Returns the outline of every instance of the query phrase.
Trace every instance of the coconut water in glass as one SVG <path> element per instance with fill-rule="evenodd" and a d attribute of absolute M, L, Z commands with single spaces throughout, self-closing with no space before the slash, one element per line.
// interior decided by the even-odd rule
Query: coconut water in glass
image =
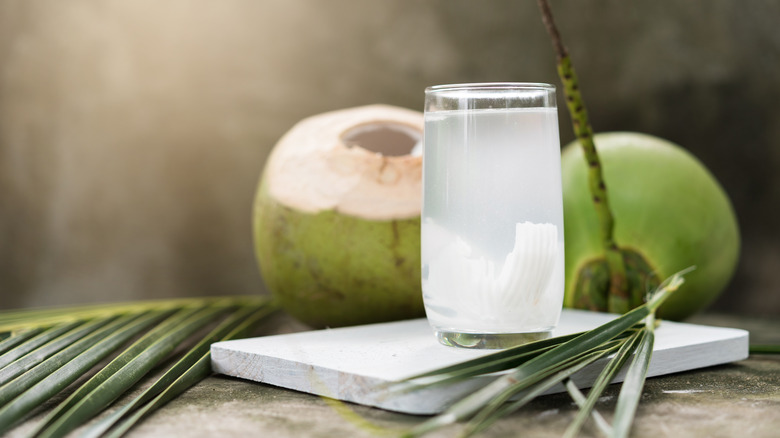
<path fill-rule="evenodd" d="M 560 318 L 564 289 L 564 256 L 560 148 L 554 85 L 518 83 L 435 85 L 426 89 L 423 153 L 423 201 L 421 230 L 422 288 L 427 318 L 440 342 L 447 345 L 471 348 L 504 348 L 548 337 Z"/>

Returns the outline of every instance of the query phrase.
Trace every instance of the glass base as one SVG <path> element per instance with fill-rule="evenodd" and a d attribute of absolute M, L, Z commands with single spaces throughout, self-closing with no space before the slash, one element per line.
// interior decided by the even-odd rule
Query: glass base
<path fill-rule="evenodd" d="M 435 331 L 435 334 L 440 343 L 449 346 L 462 348 L 479 349 L 503 349 L 517 346 L 551 337 L 551 331 L 520 333 L 489 333 L 485 334 L 471 333 L 461 333 L 445 331 Z"/>

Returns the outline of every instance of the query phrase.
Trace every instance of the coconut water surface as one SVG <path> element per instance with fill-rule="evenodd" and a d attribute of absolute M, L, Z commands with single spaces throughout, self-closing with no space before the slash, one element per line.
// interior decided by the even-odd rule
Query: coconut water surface
<path fill-rule="evenodd" d="M 442 111 L 426 114 L 424 139 L 422 237 L 422 287 L 427 316 L 434 329 L 440 332 L 466 332 L 478 334 L 546 332 L 556 325 L 560 314 L 564 283 L 563 219 L 557 110 L 553 108 L 518 108 Z"/>

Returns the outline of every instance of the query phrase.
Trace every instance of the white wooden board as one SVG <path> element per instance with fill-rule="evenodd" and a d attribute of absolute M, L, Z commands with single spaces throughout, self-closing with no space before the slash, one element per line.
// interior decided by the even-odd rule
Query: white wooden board
<path fill-rule="evenodd" d="M 213 369 L 218 373 L 351 402 L 412 414 L 432 414 L 440 412 L 462 396 L 484 385 L 487 380 L 478 378 L 453 386 L 439 387 L 421 391 L 389 396 L 383 385 L 401 380 L 407 377 L 490 353 L 497 350 L 472 350 L 449 347 L 439 344 L 425 319 L 404 321 L 229 341 L 213 344 L 211 348 Z M 748 331 L 664 321 L 656 331 L 655 349 L 647 376 L 656 376 L 741 360 L 748 357 Z M 612 319 L 615 315 L 565 309 L 555 336 L 591 329 Z M 599 362 L 575 375 L 574 381 L 583 389 L 590 386 L 601 368 Z M 562 386 L 550 392 L 563 391 Z M 616 381 L 623 380 L 621 374 Z"/>

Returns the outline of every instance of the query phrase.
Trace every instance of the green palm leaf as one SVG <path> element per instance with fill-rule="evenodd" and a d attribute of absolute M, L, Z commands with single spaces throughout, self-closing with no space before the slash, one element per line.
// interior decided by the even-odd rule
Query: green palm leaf
<path fill-rule="evenodd" d="M 484 430 L 497 420 L 502 417 L 516 411 L 540 395 L 571 377 L 582 369 L 614 351 L 619 347 L 621 343 L 616 343 L 610 347 L 590 352 L 571 362 L 557 368 L 537 384 L 530 387 L 522 393 L 520 398 L 509 403 L 500 403 L 497 399 L 489 405 L 489 409 L 484 409 L 470 422 L 463 435 L 470 436 Z"/>
<path fill-rule="evenodd" d="M 66 334 L 53 339 L 49 342 L 32 351 L 28 347 L 40 338 L 49 338 L 54 335 L 59 331 L 54 329 L 46 331 L 29 342 L 21 345 L 3 356 L 2 359 L 8 358 L 8 360 L 16 359 L 0 370 L 0 385 L 3 385 L 34 367 L 58 352 L 102 326 L 108 323 L 112 318 L 105 318 L 92 321 L 85 324 L 77 323 L 71 323 L 63 324 L 66 328 L 70 326 L 76 326 Z M 2 397 L 0 397 L 0 403 L 2 403 Z"/>
<path fill-rule="evenodd" d="M 66 332 L 80 325 L 82 322 L 72 322 L 68 323 L 62 323 L 43 332 L 0 356 L 0 370 L 12 362 L 22 357 L 35 350 Z M 5 383 L 0 378 L 0 384 Z"/>
<path fill-rule="evenodd" d="M 534 356 L 495 378 L 492 382 L 456 403 L 444 412 L 410 430 L 406 436 L 419 436 L 464 419 L 472 419 L 465 431 L 467 435 L 482 430 L 502 416 L 514 411 L 555 384 L 561 383 L 576 371 L 600 358 L 616 353 L 607 364 L 597 379 L 592 392 L 568 433 L 572 435 L 577 433 L 585 419 L 592 414 L 592 408 L 601 391 L 608 385 L 630 357 L 636 352 L 623 387 L 625 391 L 624 401 L 619 403 L 615 418 L 618 426 L 612 429 L 616 436 L 625 436 L 626 424 L 630 427 L 645 377 L 652 350 L 655 311 L 673 291 L 677 290 L 683 281 L 682 276 L 687 270 L 675 275 L 658 287 L 646 303 L 596 328 L 560 342 L 532 343 L 521 349 L 512 350 L 523 358 Z M 418 379 L 412 378 L 410 383 L 419 389 L 439 384 L 442 378 L 454 383 L 475 375 L 487 375 L 495 372 L 497 362 L 513 363 L 506 350 L 468 361 L 467 365 L 461 364 L 426 373 Z M 463 375 L 453 379 L 453 369 L 455 373 L 467 370 Z M 398 385 L 407 390 L 410 382 L 404 381 Z M 531 350 L 537 350 L 537 355 L 531 354 Z M 480 367 L 484 367 L 483 373 L 479 372 Z"/>
<path fill-rule="evenodd" d="M 122 318 L 76 343 L 0 388 L 0 400 L 4 405 L 0 410 L 0 433 L 3 433 L 43 402 L 54 396 L 89 370 L 95 365 L 118 348 L 124 343 L 161 317 L 161 312 L 153 312 L 146 315 L 131 315 Z"/>
<path fill-rule="evenodd" d="M 563 381 L 567 391 L 577 405 L 581 408 L 586 405 L 586 398 L 569 377 Z M 597 426 L 606 437 L 612 433 L 612 427 L 595 409 L 590 412 Z"/>
<path fill-rule="evenodd" d="M 119 411 L 116 418 L 124 417 L 124 421 L 107 436 L 117 438 L 121 436 L 134 426 L 138 421 L 149 413 L 163 405 L 210 374 L 211 370 L 211 356 L 208 347 L 203 355 L 173 382 L 162 390 L 157 396 L 131 415 L 128 414 L 134 406 L 135 400 Z M 232 330 L 223 336 L 224 331 L 219 328 L 212 332 L 214 340 L 229 340 L 246 336 L 254 326 L 267 316 L 271 309 L 259 308 L 244 318 L 235 318 L 240 324 L 224 324 L 225 329 L 232 327 Z M 200 348 L 196 347 L 178 364 L 186 365 L 197 356 Z M 158 382 L 161 390 L 164 385 L 162 377 Z M 140 403 L 141 396 L 137 399 Z"/>
<path fill-rule="evenodd" d="M 140 412 L 145 413 L 157 405 L 147 402 L 166 391 L 181 379 L 195 383 L 210 374 L 210 345 L 215 342 L 234 338 L 244 334 L 273 310 L 264 304 L 240 309 L 223 321 L 191 349 L 161 377 L 152 385 L 134 399 L 117 410 L 94 426 L 87 432 L 86 437 L 98 437 L 123 418 L 128 417 L 132 411 L 147 403 Z"/>
<path fill-rule="evenodd" d="M 404 382 L 418 382 L 427 387 L 449 383 L 478 375 L 507 370 L 515 367 L 559 345 L 580 335 L 581 333 L 574 334 L 541 340 L 506 349 L 486 356 L 462 362 L 443 368 L 409 377 Z M 414 389 L 416 385 L 410 385 L 405 389 L 406 391 Z"/>
<path fill-rule="evenodd" d="M 654 316 L 650 315 L 647 320 L 647 330 L 643 331 L 641 339 L 635 355 L 632 360 L 627 372 L 625 380 L 618 397 L 612 434 L 609 436 L 615 438 L 628 436 L 635 412 L 640 399 L 653 349 L 654 341 Z"/>
<path fill-rule="evenodd" d="M 179 309 L 189 306 L 202 306 L 211 303 L 219 302 L 226 298 L 210 298 L 186 298 L 166 300 L 137 301 L 133 302 L 56 308 L 24 310 L 10 310 L 0 311 L 0 333 L 13 334 L 26 330 L 47 328 L 63 322 L 83 321 L 108 315 L 131 314 L 138 314 L 152 310 L 164 310 Z M 247 297 L 234 297 L 234 303 L 247 302 Z"/>
<path fill-rule="evenodd" d="M 780 354 L 780 345 L 774 344 L 754 344 L 749 346 L 749 350 L 750 354 Z"/>
<path fill-rule="evenodd" d="M 604 368 L 592 385 L 587 398 L 578 413 L 574 420 L 567 429 L 563 437 L 576 437 L 581 428 L 592 412 L 598 399 L 606 388 L 614 379 L 625 363 L 633 354 L 640 342 L 644 337 L 644 331 L 636 331 L 630 336 Z"/>
<path fill-rule="evenodd" d="M 44 329 L 36 327 L 31 329 L 22 330 L 15 333 L 9 330 L 3 333 L 6 337 L 0 344 L 0 354 L 4 354 L 31 338 L 44 331 Z"/>
<path fill-rule="evenodd" d="M 229 297 L 168 300 L 41 310 L 0 312 L 0 336 L 6 336 L 0 345 L 0 434 L 7 432 L 43 403 L 59 393 L 112 354 L 117 355 L 46 416 L 33 433 L 40 436 L 61 436 L 84 424 L 132 387 L 165 360 L 176 359 L 175 364 L 154 384 L 117 417 L 115 421 L 125 419 L 135 409 L 143 414 L 150 412 L 191 385 L 195 384 L 211 372 L 208 349 L 212 342 L 246 334 L 278 306 L 266 297 Z M 101 435 L 112 423 L 93 429 L 94 436 Z M 120 349 L 134 338 L 139 338 L 119 354 Z M 189 351 L 182 351 L 181 345 L 193 346 Z M 136 420 L 122 425 L 128 429 Z"/>
<path fill-rule="evenodd" d="M 44 422 L 44 427 L 39 436 L 44 437 L 62 436 L 99 412 L 138 381 L 187 337 L 214 318 L 223 309 L 213 308 L 200 309 L 196 308 L 186 308 L 179 311 L 164 321 L 133 344 L 83 385 L 51 413 Z"/>

